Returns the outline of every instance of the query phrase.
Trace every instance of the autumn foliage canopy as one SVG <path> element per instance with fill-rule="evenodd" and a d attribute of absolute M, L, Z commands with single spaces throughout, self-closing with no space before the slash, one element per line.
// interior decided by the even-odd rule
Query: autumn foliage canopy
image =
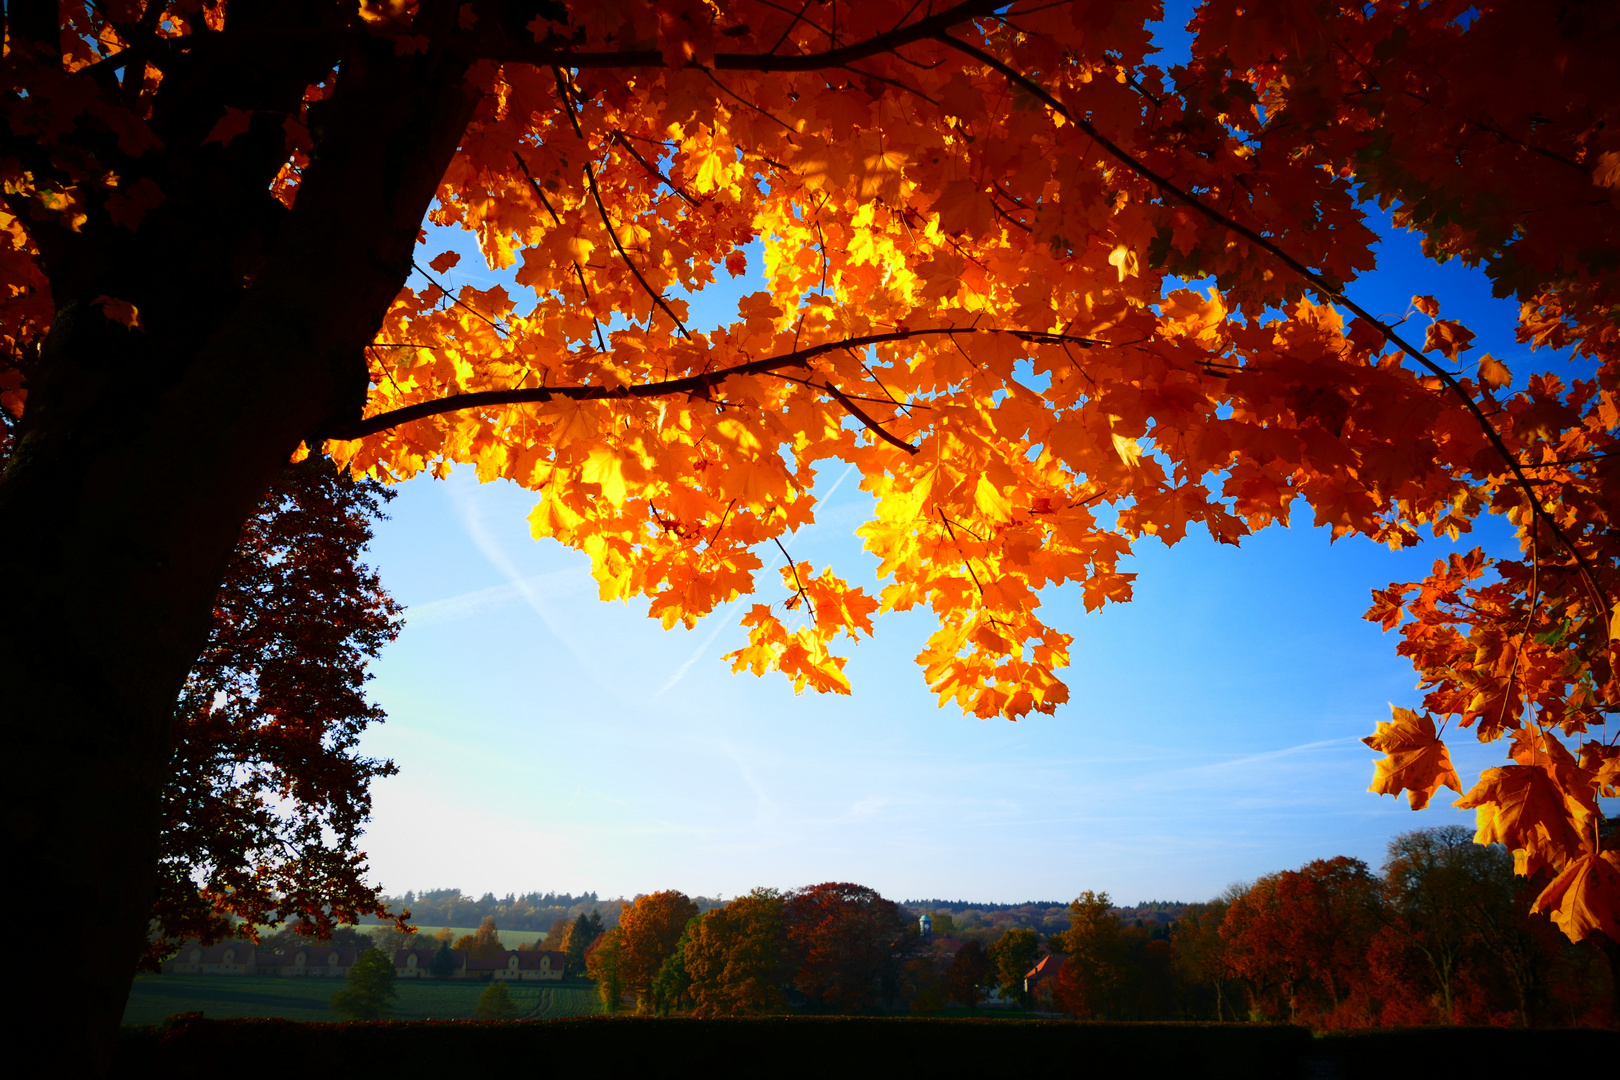
<path fill-rule="evenodd" d="M 1072 584 L 1090 608 L 1132 596 L 1120 561 L 1144 535 L 1175 543 L 1196 527 L 1227 544 L 1293 516 L 1399 547 L 1500 514 L 1517 529 L 1517 553 L 1470 552 L 1377 593 L 1369 617 L 1397 632 L 1426 689 L 1367 740 L 1382 753 L 1374 789 L 1425 803 L 1441 785 L 1463 790 L 1440 736 L 1446 727 L 1508 742 L 1511 763 L 1488 771 L 1460 803 L 1477 809 L 1480 835 L 1551 878 L 1539 902 L 1572 938 L 1620 931 L 1620 855 L 1599 835 L 1597 797 L 1619 795 L 1617 640 L 1620 383 L 1620 70 L 1613 4 L 1508 2 L 1201 4 L 1189 63 L 1164 71 L 1150 51 L 1156 2 L 601 0 L 568 4 L 435 0 L 288 5 L 110 0 L 8 9 L 1 396 L 26 450 L 36 386 L 72 396 L 50 345 L 71 319 L 125 342 L 189 342 L 157 288 L 95 271 L 84 252 L 141 252 L 206 201 L 194 177 L 251 177 L 235 220 L 264 221 L 219 258 L 231 271 L 218 303 L 251 302 L 261 267 L 281 267 L 275 222 L 330 212 L 368 82 L 461 87 L 450 135 L 428 222 L 473 232 L 490 268 L 512 268 L 526 294 L 453 286 L 457 254 L 422 248 L 380 320 L 367 322 L 354 407 L 303 434 L 354 474 L 391 481 L 462 465 L 535 491 L 532 531 L 588 553 L 603 599 L 644 598 L 654 619 L 687 626 L 742 596 L 754 596 L 735 669 L 782 673 L 799 689 L 848 693 L 840 643 L 872 634 L 878 614 L 927 607 L 938 623 L 918 661 L 937 698 L 983 718 L 1050 713 L 1067 700 L 1071 637 L 1041 618 L 1048 589 Z M 1546 356 L 1545 372 L 1510 371 L 1428 295 L 1394 322 L 1357 304 L 1355 279 L 1375 269 L 1369 199 L 1421 234 L 1431 256 L 1478 265 L 1520 305 L 1517 338 Z M 761 555 L 812 519 L 825 462 L 853 463 L 876 507 L 860 534 L 881 565 L 875 593 L 802 561 L 768 573 Z M 765 281 L 716 327 L 695 325 L 685 296 L 753 270 Z M 248 55 L 275 77 L 216 79 Z"/>

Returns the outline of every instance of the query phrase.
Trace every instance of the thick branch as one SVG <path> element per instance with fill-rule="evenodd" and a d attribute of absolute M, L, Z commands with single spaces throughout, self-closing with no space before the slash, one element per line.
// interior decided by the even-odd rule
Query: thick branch
<path fill-rule="evenodd" d="M 808 367 L 808 361 L 824 354 L 915 338 L 980 333 L 1007 333 L 1026 342 L 1053 344 L 1063 342 L 1089 347 L 1108 343 L 1085 338 L 1040 332 L 976 327 L 943 327 L 939 328 L 911 328 L 832 341 L 699 374 L 630 386 L 586 385 L 506 389 L 468 393 L 422 402 L 372 416 L 351 424 L 336 426 L 324 432 L 326 438 L 348 440 L 363 438 L 406 423 L 448 413 L 478 408 L 530 403 L 547 403 L 555 399 L 583 400 L 638 399 L 705 393 L 708 389 L 732 377 L 764 374 L 791 367 Z"/>
<path fill-rule="evenodd" d="M 865 40 L 819 52 L 794 55 L 775 55 L 767 53 L 715 53 L 713 69 L 764 72 L 803 72 L 835 68 L 943 34 L 945 30 L 970 19 L 992 14 L 997 8 L 1005 6 L 1004 0 L 965 0 L 933 15 Z M 568 69 L 667 67 L 662 52 L 656 49 L 601 52 L 577 52 L 519 38 L 510 40 L 481 39 L 468 50 L 469 58 L 528 63 L 541 67 L 559 66 Z"/>

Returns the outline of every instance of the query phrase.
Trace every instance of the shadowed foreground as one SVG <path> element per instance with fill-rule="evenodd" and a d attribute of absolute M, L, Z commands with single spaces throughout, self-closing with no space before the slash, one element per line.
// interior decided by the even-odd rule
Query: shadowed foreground
<path fill-rule="evenodd" d="M 479 1073 L 582 1071 L 597 1075 L 699 1071 L 709 1075 L 834 1076 L 998 1075 L 1008 1071 L 1118 1077 L 1306 1077 L 1324 1080 L 1388 1075 L 1390 1069 L 1444 1065 L 1452 1073 L 1476 1070 L 1482 1075 L 1543 1068 L 1548 1061 L 1613 1061 L 1620 1057 L 1620 1035 L 1592 1030 L 1404 1029 L 1315 1037 L 1307 1029 L 1285 1025 L 1109 1024 L 1046 1020 L 1020 1021 L 781 1017 L 750 1020 L 599 1018 L 524 1022 L 402 1021 L 365 1024 L 313 1024 L 261 1019 L 219 1020 L 181 1017 L 165 1027 L 124 1029 L 115 1073 L 122 1076 L 214 1077 L 225 1062 L 233 1076 L 285 1075 L 287 1062 L 320 1062 L 324 1075 L 448 1076 L 476 1061 Z"/>

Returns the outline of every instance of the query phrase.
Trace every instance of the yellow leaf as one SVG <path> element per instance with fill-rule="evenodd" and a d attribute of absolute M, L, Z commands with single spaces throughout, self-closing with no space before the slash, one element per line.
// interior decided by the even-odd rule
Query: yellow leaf
<path fill-rule="evenodd" d="M 998 522 L 1010 521 L 1011 516 L 1011 504 L 996 485 L 991 482 L 987 476 L 980 475 L 975 491 L 975 503 L 982 514 Z"/>
<path fill-rule="evenodd" d="M 1142 453 L 1142 449 L 1135 438 L 1123 436 L 1114 432 L 1111 436 L 1114 449 L 1121 460 L 1127 467 L 1134 467 L 1138 465 Z"/>
<path fill-rule="evenodd" d="M 1517 873 L 1530 874 L 1545 866 L 1561 869 L 1577 856 L 1594 812 L 1560 787 L 1545 767 L 1530 765 L 1512 765 L 1485 770 L 1476 786 L 1452 805 L 1460 809 L 1476 809 L 1476 842 L 1481 844 L 1500 843 L 1514 853 Z"/>
<path fill-rule="evenodd" d="M 1109 264 L 1115 267 L 1118 273 L 1119 281 L 1123 282 L 1128 276 L 1135 276 L 1139 274 L 1139 260 L 1137 254 L 1125 245 L 1121 244 L 1112 250 L 1108 259 Z"/>
<path fill-rule="evenodd" d="M 603 498 L 616 507 L 621 507 L 625 501 L 627 490 L 621 460 L 617 454 L 606 448 L 597 448 L 592 450 L 581 471 L 581 479 L 586 482 L 599 484 Z"/>
<path fill-rule="evenodd" d="M 1593 181 L 1596 185 L 1606 187 L 1620 187 L 1620 151 L 1607 151 L 1599 156 L 1596 167 L 1593 171 Z"/>
<path fill-rule="evenodd" d="M 590 256 L 596 245 L 590 240 L 576 236 L 567 240 L 566 249 L 576 265 L 583 267 L 589 260 Z"/>

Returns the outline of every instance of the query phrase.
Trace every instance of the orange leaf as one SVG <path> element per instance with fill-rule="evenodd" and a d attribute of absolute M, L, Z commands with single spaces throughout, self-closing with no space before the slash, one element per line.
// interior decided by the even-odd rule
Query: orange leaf
<path fill-rule="evenodd" d="M 445 251 L 429 262 L 429 266 L 436 272 L 442 274 L 459 264 L 460 255 L 453 251 Z"/>
<path fill-rule="evenodd" d="M 1563 867 L 1582 849 L 1582 833 L 1590 813 L 1577 802 L 1571 807 L 1571 800 L 1543 767 L 1535 765 L 1512 765 L 1485 770 L 1476 786 L 1452 805 L 1460 809 L 1476 808 L 1476 842 L 1482 844 L 1500 843 L 1514 853 L 1516 872 L 1529 875 L 1544 866 Z"/>
<path fill-rule="evenodd" d="M 127 301 L 104 295 L 99 295 L 90 302 L 100 309 L 105 318 L 120 324 L 131 330 L 143 330 L 138 309 L 135 305 Z"/>
<path fill-rule="evenodd" d="M 1378 723 L 1374 734 L 1361 740 L 1373 749 L 1384 752 L 1387 756 L 1375 763 L 1375 776 L 1369 791 L 1397 796 L 1403 790 L 1407 791 L 1410 805 L 1415 810 L 1425 809 L 1435 791 L 1443 785 L 1462 793 L 1460 780 L 1451 763 L 1444 743 L 1438 739 L 1432 716 L 1391 706 L 1393 720 Z"/>
<path fill-rule="evenodd" d="M 1594 931 L 1602 931 L 1613 941 L 1620 941 L 1620 854 L 1610 851 L 1599 854 L 1587 854 L 1572 862 L 1539 895 L 1532 906 L 1533 913 L 1545 911 L 1571 941 L 1581 941 Z"/>
<path fill-rule="evenodd" d="M 1509 385 L 1512 380 L 1512 375 L 1507 366 L 1486 352 L 1481 358 L 1479 364 L 1479 374 L 1481 381 L 1494 388 L 1499 388 Z"/>
<path fill-rule="evenodd" d="M 1459 353 L 1471 347 L 1470 343 L 1475 335 L 1460 324 L 1449 320 L 1437 320 L 1428 327 L 1423 348 L 1426 352 L 1438 349 L 1454 361 Z"/>
<path fill-rule="evenodd" d="M 1421 295 L 1412 297 L 1412 304 L 1422 313 L 1432 318 L 1438 316 L 1439 310 L 1439 304 L 1435 297 L 1427 295 Z"/>

